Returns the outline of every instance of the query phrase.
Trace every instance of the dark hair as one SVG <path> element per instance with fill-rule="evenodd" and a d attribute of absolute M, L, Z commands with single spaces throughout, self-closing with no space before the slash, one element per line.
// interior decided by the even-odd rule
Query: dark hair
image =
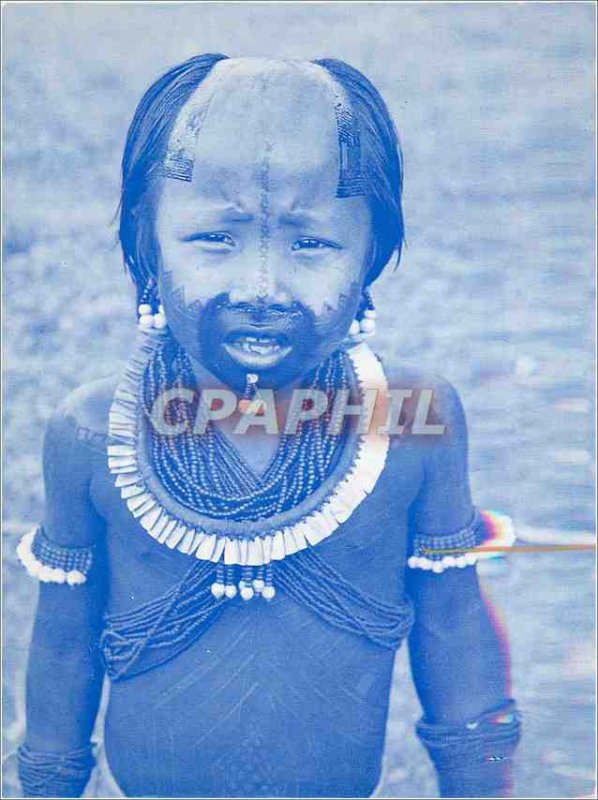
<path fill-rule="evenodd" d="M 345 91 L 360 128 L 361 137 L 367 154 L 365 169 L 375 245 L 372 265 L 366 277 L 366 285 L 373 283 L 379 276 L 394 252 L 397 252 L 397 266 L 400 260 L 404 237 L 404 223 L 401 203 L 403 180 L 402 154 L 397 134 L 386 104 L 373 84 L 359 71 L 345 62 L 335 59 L 321 59 L 313 62 L 326 69 L 332 77 Z"/>
<path fill-rule="evenodd" d="M 126 267 L 137 288 L 138 295 L 142 293 L 149 278 L 156 276 L 155 253 L 154 216 L 149 202 L 152 180 L 159 172 L 164 159 L 171 131 L 179 112 L 189 98 L 210 72 L 214 65 L 228 56 L 220 54 L 203 54 L 193 57 L 168 71 L 150 86 L 137 106 L 133 120 L 129 128 L 122 160 L 122 178 L 120 208 L 119 236 Z"/>
<path fill-rule="evenodd" d="M 172 129 L 181 108 L 218 62 L 228 57 L 221 54 L 201 54 L 169 70 L 150 86 L 141 99 L 129 129 L 122 161 L 122 184 L 121 188 L 119 236 L 126 267 L 140 294 L 150 277 L 156 277 L 154 215 L 150 201 L 154 175 L 159 175 Z M 359 71 L 342 61 L 334 59 L 322 59 L 312 62 L 324 68 L 345 91 L 359 124 L 367 160 L 365 169 L 374 231 L 375 246 L 372 265 L 366 277 L 367 285 L 375 281 L 395 251 L 399 262 L 404 236 L 403 218 L 401 205 L 402 183 L 402 159 L 396 131 L 384 101 L 372 83 Z"/>

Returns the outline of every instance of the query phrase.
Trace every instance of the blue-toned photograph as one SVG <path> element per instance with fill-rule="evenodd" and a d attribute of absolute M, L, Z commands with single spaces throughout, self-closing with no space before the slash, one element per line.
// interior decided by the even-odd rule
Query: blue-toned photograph
<path fill-rule="evenodd" d="M 3 12 L 3 679 L 2 798 L 376 798 L 596 797 L 595 464 L 595 149 L 596 7 L 592 2 L 342 2 L 4 3 Z"/>

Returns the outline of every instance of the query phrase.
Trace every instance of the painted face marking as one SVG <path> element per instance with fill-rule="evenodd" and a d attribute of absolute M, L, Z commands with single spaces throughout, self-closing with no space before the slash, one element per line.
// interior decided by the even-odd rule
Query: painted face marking
<path fill-rule="evenodd" d="M 326 338 L 330 337 L 340 342 L 345 338 L 346 332 L 346 321 L 344 313 L 345 309 L 355 305 L 361 294 L 361 283 L 354 279 L 351 283 L 348 289 L 339 293 L 335 305 L 328 301 L 324 303 L 317 311 L 312 308 L 315 314 L 315 329 L 319 336 Z"/>
<path fill-rule="evenodd" d="M 336 196 L 340 198 L 362 196 L 366 194 L 361 161 L 361 144 L 359 123 L 351 109 L 343 89 L 331 78 L 329 74 L 325 72 L 325 83 L 333 100 L 337 126 L 339 149 L 339 179 Z"/>
<path fill-rule="evenodd" d="M 268 296 L 269 282 L 269 249 L 271 232 L 270 227 L 270 157 L 273 147 L 272 142 L 266 142 L 266 152 L 261 165 L 260 174 L 260 235 L 259 254 L 260 266 L 257 291 L 257 297 L 263 299 Z"/>
<path fill-rule="evenodd" d="M 209 76 L 205 84 L 196 89 L 182 109 L 171 133 L 164 162 L 162 168 L 162 174 L 169 178 L 189 182 L 193 180 L 197 139 L 202 126 L 209 112 L 210 106 L 222 77 L 230 70 L 237 68 L 230 62 L 220 65 L 215 75 Z M 360 130 L 358 121 L 350 108 L 344 92 L 321 67 L 314 67 L 322 77 L 333 102 L 337 125 L 339 152 L 339 176 L 336 196 L 340 198 L 366 195 L 362 166 Z M 308 65 L 312 68 L 316 65 Z"/>
<path fill-rule="evenodd" d="M 179 123 L 177 122 L 170 139 L 163 166 L 163 175 L 170 178 L 190 182 L 192 182 L 195 156 L 195 141 L 207 112 L 207 106 L 194 109 L 189 109 L 189 113 L 184 115 Z"/>
<path fill-rule="evenodd" d="M 341 86 L 336 93 L 323 69 L 314 65 L 243 62 L 237 70 L 230 68 L 213 96 L 214 79 L 204 82 L 203 112 L 176 124 L 191 141 L 178 164 L 193 160 L 195 171 L 180 169 L 176 179 L 162 182 L 156 229 L 161 253 L 161 295 L 172 335 L 196 362 L 227 385 L 243 390 L 247 371 L 259 373 L 261 387 L 276 388 L 292 382 L 342 344 L 358 306 L 370 233 L 369 207 L 362 193 L 360 131 L 345 102 Z M 261 338 L 249 328 L 263 328 Z M 264 341 L 276 337 L 275 346 Z"/>
<path fill-rule="evenodd" d="M 340 102 L 335 105 L 339 139 L 340 167 L 339 181 L 336 196 L 340 198 L 365 195 L 364 181 L 361 166 L 361 147 L 359 126 L 352 112 Z"/>
<path fill-rule="evenodd" d="M 163 271 L 162 276 L 160 294 L 163 299 L 167 316 L 170 321 L 187 335 L 195 336 L 204 305 L 200 300 L 194 300 L 190 304 L 186 303 L 184 286 L 174 287 L 173 271 Z"/>
<path fill-rule="evenodd" d="M 195 160 L 196 141 L 200 130 L 206 118 L 217 87 L 222 78 L 222 73 L 208 76 L 209 89 L 205 82 L 194 91 L 182 108 L 171 132 L 162 169 L 162 176 L 190 183 L 193 179 Z"/>

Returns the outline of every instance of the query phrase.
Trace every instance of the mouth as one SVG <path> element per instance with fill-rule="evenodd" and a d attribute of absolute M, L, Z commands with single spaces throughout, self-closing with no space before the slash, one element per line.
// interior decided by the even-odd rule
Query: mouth
<path fill-rule="evenodd" d="M 236 332 L 229 335 L 223 345 L 228 354 L 243 367 L 251 368 L 256 370 L 272 368 L 282 361 L 291 351 L 292 347 L 284 335 L 269 333 L 258 333 Z"/>

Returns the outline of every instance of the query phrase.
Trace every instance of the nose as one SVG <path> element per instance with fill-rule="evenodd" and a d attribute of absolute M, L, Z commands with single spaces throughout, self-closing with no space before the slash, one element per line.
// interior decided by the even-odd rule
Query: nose
<path fill-rule="evenodd" d="M 270 293 L 260 293 L 249 288 L 235 287 L 229 292 L 230 302 L 235 305 L 247 305 L 270 306 L 286 308 L 292 305 L 292 300 L 290 294 L 286 291 L 280 290 Z"/>
<path fill-rule="evenodd" d="M 235 305 L 247 304 L 265 306 L 273 306 L 285 308 L 292 304 L 292 298 L 288 289 L 277 280 L 271 269 L 265 269 L 260 265 L 259 269 L 251 270 L 252 275 L 245 275 L 243 279 L 237 282 L 230 288 L 229 295 L 231 303 Z"/>

